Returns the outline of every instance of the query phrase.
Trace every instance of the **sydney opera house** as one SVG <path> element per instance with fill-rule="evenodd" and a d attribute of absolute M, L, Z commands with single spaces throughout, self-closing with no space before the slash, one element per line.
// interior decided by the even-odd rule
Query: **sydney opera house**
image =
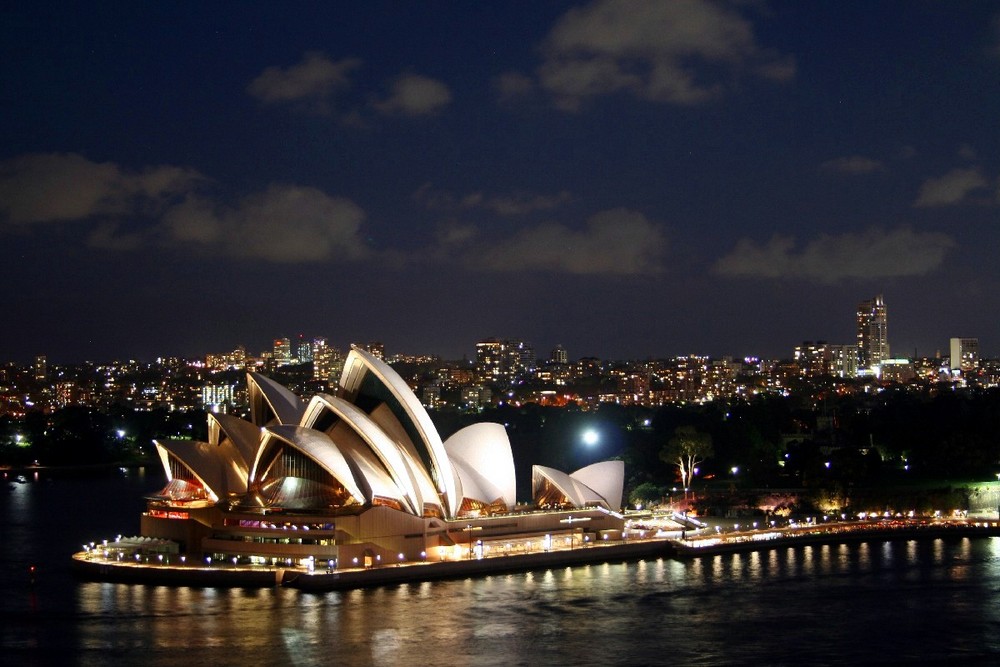
<path fill-rule="evenodd" d="M 208 442 L 168 439 L 154 442 L 167 475 L 167 485 L 148 501 L 142 520 L 142 535 L 195 557 L 248 564 L 338 567 L 365 567 L 404 562 L 452 560 L 521 553 L 620 538 L 624 523 L 622 514 L 623 464 L 619 461 L 600 462 L 569 474 L 542 466 L 532 467 L 531 502 L 517 503 L 514 460 L 504 426 L 485 422 L 466 427 L 443 441 L 430 418 L 405 381 L 387 363 L 357 347 L 349 353 L 337 390 L 304 400 L 265 376 L 249 372 L 250 421 L 226 414 L 209 414 Z"/>

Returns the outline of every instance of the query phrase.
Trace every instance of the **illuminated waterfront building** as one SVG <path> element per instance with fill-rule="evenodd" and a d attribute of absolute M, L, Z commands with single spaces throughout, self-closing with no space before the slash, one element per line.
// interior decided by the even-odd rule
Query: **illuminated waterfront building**
<path fill-rule="evenodd" d="M 475 549 L 486 550 L 530 543 L 543 535 L 583 540 L 620 536 L 625 520 L 620 513 L 625 469 L 620 461 L 598 463 L 571 474 L 535 466 L 532 478 L 533 507 L 517 506 L 512 449 L 503 425 L 483 423 L 465 427 L 443 441 L 417 397 L 393 368 L 357 346 L 348 354 L 336 392 L 317 394 L 307 402 L 263 375 L 248 373 L 250 421 L 223 414 L 209 414 L 208 441 L 162 440 L 155 442 L 168 479 L 167 487 L 150 499 L 142 521 L 142 536 L 175 542 L 187 554 L 255 563 L 319 561 L 346 564 L 465 558 Z"/>

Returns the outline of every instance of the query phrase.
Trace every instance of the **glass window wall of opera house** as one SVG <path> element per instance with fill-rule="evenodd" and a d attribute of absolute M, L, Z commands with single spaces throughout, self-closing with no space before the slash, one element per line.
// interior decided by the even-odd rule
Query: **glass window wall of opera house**
<path fill-rule="evenodd" d="M 163 490 L 148 499 L 141 523 L 142 540 L 149 544 L 169 544 L 186 557 L 229 564 L 339 568 L 487 557 L 573 547 L 621 537 L 625 521 L 621 513 L 624 470 L 621 461 L 600 462 L 569 474 L 541 466 L 532 467 L 532 504 L 516 505 L 515 463 L 504 426 L 485 422 L 466 427 L 443 442 L 426 411 L 400 376 L 387 363 L 356 347 L 349 354 L 336 392 L 316 394 L 307 402 L 265 376 L 248 372 L 250 421 L 226 414 L 209 414 L 208 441 L 162 440 L 154 441 L 168 481 Z"/>

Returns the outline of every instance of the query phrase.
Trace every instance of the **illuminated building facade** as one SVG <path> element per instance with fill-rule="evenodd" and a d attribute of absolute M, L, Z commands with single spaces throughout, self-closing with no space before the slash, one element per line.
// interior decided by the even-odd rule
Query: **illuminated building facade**
<path fill-rule="evenodd" d="M 526 346 L 523 342 L 514 340 L 503 340 L 494 338 L 481 341 L 476 343 L 476 365 L 481 378 L 485 382 L 502 385 L 511 383 L 524 369 L 525 350 Z"/>
<path fill-rule="evenodd" d="M 980 364 L 979 351 L 979 343 L 978 338 L 950 338 L 950 367 L 953 372 L 958 371 L 965 374 L 978 370 Z"/>
<path fill-rule="evenodd" d="M 887 333 L 887 317 L 885 303 L 882 295 L 878 295 L 869 300 L 863 301 L 857 307 L 857 338 L 859 371 L 873 369 L 890 357 Z"/>
<path fill-rule="evenodd" d="M 164 440 L 155 442 L 169 483 L 149 500 L 142 522 L 142 536 L 179 543 L 184 553 L 249 563 L 304 562 L 309 559 L 346 564 L 463 558 L 472 552 L 473 532 L 477 548 L 488 550 L 498 545 L 527 544 L 541 534 L 585 540 L 619 535 L 625 523 L 620 513 L 625 470 L 621 461 L 598 463 L 571 474 L 535 467 L 532 480 L 534 502 L 529 511 L 517 506 L 513 454 L 503 425 L 487 423 L 472 424 L 443 441 L 417 397 L 390 365 L 356 346 L 348 355 L 336 392 L 316 394 L 307 402 L 263 375 L 248 373 L 250 421 L 223 414 L 209 414 L 208 441 Z"/>
<path fill-rule="evenodd" d="M 273 361 L 275 367 L 281 367 L 292 363 L 292 348 L 290 339 L 284 337 L 273 340 Z"/>

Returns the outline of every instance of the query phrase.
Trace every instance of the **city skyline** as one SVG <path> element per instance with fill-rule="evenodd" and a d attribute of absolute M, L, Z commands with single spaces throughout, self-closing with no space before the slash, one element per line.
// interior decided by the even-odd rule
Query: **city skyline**
<path fill-rule="evenodd" d="M 217 5 L 21 3 L 2 9 L 0 76 L 7 94 L 0 152 L 0 240 L 6 277 L 0 357 L 25 362 L 43 353 L 56 363 L 117 358 L 190 357 L 242 344 L 262 350 L 275 335 L 328 335 L 336 342 L 382 340 L 388 349 L 459 359 L 486 336 L 517 336 L 544 351 L 561 343 L 576 356 L 627 359 L 690 354 L 784 358 L 803 340 L 853 341 L 857 301 L 881 293 L 891 305 L 893 355 L 947 356 L 951 337 L 978 337 L 986 353 L 1000 334 L 1000 269 L 991 254 L 1000 244 L 1000 137 L 994 127 L 1000 112 L 1000 8 L 989 2 L 686 2 L 441 3 L 432 6 L 386 3 L 302 4 L 294 12 L 266 3 Z"/>

